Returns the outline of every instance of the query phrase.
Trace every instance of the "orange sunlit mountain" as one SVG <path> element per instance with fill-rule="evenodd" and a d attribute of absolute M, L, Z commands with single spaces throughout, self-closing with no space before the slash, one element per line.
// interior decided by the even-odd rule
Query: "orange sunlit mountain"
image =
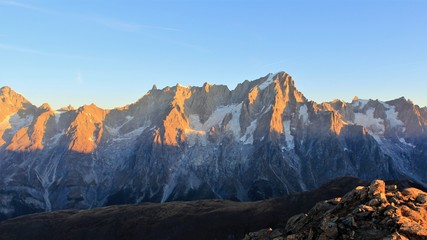
<path fill-rule="evenodd" d="M 284 72 L 267 75 L 256 80 L 242 82 L 232 91 L 226 86 L 205 84 L 201 87 L 188 87 L 180 85 L 158 89 L 154 87 L 137 101 L 124 107 L 108 110 L 99 108 L 95 104 L 85 105 L 76 109 L 70 106 L 55 110 L 47 104 L 38 107 L 8 87 L 2 87 L 0 95 L 0 188 L 0 214 L 3 219 L 30 212 L 71 208 L 83 209 L 113 204 L 216 198 L 244 201 L 265 199 L 317 188 L 322 184 L 339 176 L 353 176 L 368 180 L 377 178 L 390 179 L 408 178 L 421 184 L 427 184 L 425 177 L 426 169 L 427 110 L 404 98 L 388 101 L 356 99 L 349 103 L 339 100 L 322 103 L 311 101 L 300 92 L 291 76 Z"/>

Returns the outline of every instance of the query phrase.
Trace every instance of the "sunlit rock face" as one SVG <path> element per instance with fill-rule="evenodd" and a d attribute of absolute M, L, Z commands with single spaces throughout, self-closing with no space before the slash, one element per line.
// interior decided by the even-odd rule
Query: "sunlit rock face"
<path fill-rule="evenodd" d="M 70 106 L 55 111 L 47 104 L 37 107 L 8 87 L 1 88 L 0 96 L 0 217 L 5 218 L 30 212 L 70 208 L 89 208 L 111 204 L 215 198 L 230 199 L 242 201 L 264 199 L 315 188 L 338 176 L 355 176 L 367 180 L 378 178 L 389 179 L 408 178 L 426 185 L 427 155 L 426 110 L 403 98 L 385 102 L 355 98 L 351 103 L 336 100 L 326 103 L 317 103 L 309 100 L 297 89 L 291 76 L 282 71 L 251 81 L 245 81 L 230 91 L 226 86 L 205 84 L 201 87 L 187 87 L 179 85 L 162 89 L 154 87 L 135 103 L 111 110 L 102 109 L 92 104 L 75 109 Z"/>

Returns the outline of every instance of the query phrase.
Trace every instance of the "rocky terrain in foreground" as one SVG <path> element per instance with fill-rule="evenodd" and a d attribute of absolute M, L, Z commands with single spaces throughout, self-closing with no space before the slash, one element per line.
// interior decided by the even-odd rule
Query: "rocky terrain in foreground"
<path fill-rule="evenodd" d="M 383 239 L 420 240 L 427 239 L 427 193 L 416 188 L 407 188 L 402 191 L 398 190 L 397 185 L 385 185 L 384 181 L 380 180 L 375 180 L 368 187 L 364 186 L 359 186 L 342 197 L 323 201 L 316 204 L 307 214 L 303 213 L 294 216 L 289 219 L 285 228 L 274 229 L 270 228 L 250 233 L 245 236 L 244 240 L 314 240 L 341 239 L 345 240 L 349 239 Z"/>

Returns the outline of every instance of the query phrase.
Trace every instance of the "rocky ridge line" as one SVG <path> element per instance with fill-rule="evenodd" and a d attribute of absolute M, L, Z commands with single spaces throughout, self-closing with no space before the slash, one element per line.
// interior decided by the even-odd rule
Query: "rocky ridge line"
<path fill-rule="evenodd" d="M 70 107 L 54 110 L 47 104 L 37 107 L 8 87 L 0 88 L 0 221 L 29 213 L 65 209 L 85 209 L 110 205 L 219 198 L 242 201 L 252 201 L 273 198 L 314 189 L 340 176 L 352 176 L 369 181 L 376 179 L 409 179 L 426 187 L 427 157 L 427 111 L 404 98 L 388 101 L 355 99 L 349 103 L 339 100 L 326 103 L 318 103 L 308 100 L 297 88 L 291 76 L 283 71 L 251 81 L 244 81 L 231 90 L 226 86 L 205 84 L 201 87 L 186 87 L 179 85 L 158 89 L 154 87 L 136 102 L 121 108 L 106 110 L 91 104 L 74 109 Z"/>
<path fill-rule="evenodd" d="M 302 213 L 294 216 L 289 219 L 285 228 L 279 229 L 264 229 L 257 232 L 251 232 L 245 236 L 244 240 L 316 240 L 339 239 L 347 240 L 354 239 L 388 239 L 395 240 L 400 239 L 423 240 L 427 239 L 427 193 L 415 188 L 407 188 L 400 192 L 396 185 L 385 185 L 384 181 L 380 180 L 376 180 L 371 183 L 369 187 L 359 186 L 342 197 L 324 201 L 318 203 L 306 214 Z"/>

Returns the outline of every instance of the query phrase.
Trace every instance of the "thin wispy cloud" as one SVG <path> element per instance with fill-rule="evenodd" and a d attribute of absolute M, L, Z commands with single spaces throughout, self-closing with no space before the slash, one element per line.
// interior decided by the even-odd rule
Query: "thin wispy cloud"
<path fill-rule="evenodd" d="M 0 43 L 0 50 L 10 51 L 30 54 L 43 56 L 60 58 L 77 59 L 91 61 L 97 61 L 108 60 L 110 59 L 103 58 L 99 58 L 88 56 L 84 56 L 72 54 L 69 54 L 55 53 L 32 48 L 25 47 L 14 45 Z"/>
<path fill-rule="evenodd" d="M 125 21 L 101 17 L 81 16 L 66 14 L 68 13 L 59 12 L 44 8 L 36 6 L 21 2 L 10 0 L 0 0 L 0 5 L 4 5 L 9 6 L 26 9 L 52 15 L 56 15 L 65 16 L 72 18 L 79 19 L 86 19 L 87 21 L 91 21 L 98 24 L 108 28 L 117 30 L 121 31 L 132 32 L 137 32 L 147 30 L 156 30 L 177 32 L 181 30 L 179 29 L 170 27 L 162 26 L 147 25 L 127 22 Z"/>
<path fill-rule="evenodd" d="M 21 2 L 10 0 L 0 0 L 0 5 L 10 6 L 19 8 L 26 9 L 38 12 L 45 13 L 51 13 L 51 14 L 55 13 L 55 12 L 42 8 L 36 6 Z"/>
<path fill-rule="evenodd" d="M 181 29 L 165 26 L 147 25 L 108 18 L 100 16 L 88 16 L 76 15 L 63 12 L 60 12 L 45 8 L 40 7 L 17 1 L 9 0 L 0 0 L 0 5 L 5 5 L 35 11 L 46 14 L 82 20 L 93 23 L 118 31 L 138 33 L 138 32 L 143 33 L 147 36 L 156 39 L 175 45 L 196 50 L 205 53 L 210 52 L 210 50 L 195 44 L 168 39 L 163 37 L 157 36 L 156 31 L 177 32 L 181 32 Z M 73 58 L 85 59 L 89 60 L 94 59 L 85 57 L 52 53 L 41 51 L 34 49 L 11 45 L 3 44 L 0 43 L 0 49 L 41 55 L 50 56 Z"/>
<path fill-rule="evenodd" d="M 176 32 L 180 31 L 179 29 L 167 27 L 159 26 L 146 25 L 127 22 L 119 20 L 97 17 L 98 18 L 93 18 L 93 21 L 99 24 L 112 29 L 121 31 L 132 32 L 137 32 L 146 30 L 151 29 L 155 30 L 170 31 Z"/>
<path fill-rule="evenodd" d="M 167 27 L 157 26 L 145 25 L 141 25 L 143 29 L 154 29 L 168 31 L 172 31 L 177 32 L 181 31 L 180 29 Z"/>
<path fill-rule="evenodd" d="M 93 20 L 94 22 L 109 28 L 116 30 L 130 32 L 136 32 L 141 30 L 141 29 L 140 25 L 136 24 L 129 23 L 117 20 L 108 19 L 102 18 L 94 18 Z"/>
<path fill-rule="evenodd" d="M 16 7 L 29 9 L 34 10 L 39 10 L 41 9 L 28 4 L 15 1 L 7 0 L 0 0 L 0 5 L 7 5 Z"/>
<path fill-rule="evenodd" d="M 155 30 L 166 31 L 177 32 L 181 31 L 180 29 L 168 27 L 160 26 L 146 25 L 138 24 L 112 19 L 103 18 L 97 17 L 99 18 L 93 18 L 93 21 L 106 27 L 116 30 L 128 32 L 144 32 L 146 36 L 166 42 L 175 45 L 196 50 L 200 52 L 208 53 L 210 50 L 201 46 L 195 44 L 171 40 L 168 38 L 161 37 L 151 32 L 147 32 L 146 30 Z"/>
<path fill-rule="evenodd" d="M 182 42 L 174 41 L 167 41 L 169 42 L 176 45 L 184 47 L 189 48 L 196 50 L 200 52 L 206 53 L 210 53 L 211 51 L 208 49 L 204 47 L 200 46 L 196 44 Z"/>
<path fill-rule="evenodd" d="M 12 45 L 4 44 L 0 43 L 0 49 L 10 51 L 20 52 L 23 53 L 27 53 L 41 55 L 49 55 L 49 54 L 38 50 L 29 48 Z"/>
<path fill-rule="evenodd" d="M 202 53 L 210 53 L 211 51 L 211 50 L 207 48 L 200 45 L 189 42 L 181 41 L 177 40 L 173 40 L 170 38 L 168 38 L 160 36 L 154 34 L 148 33 L 149 34 L 144 34 L 156 40 L 164 42 L 169 44 L 187 48 L 190 49 L 192 49 Z"/>

